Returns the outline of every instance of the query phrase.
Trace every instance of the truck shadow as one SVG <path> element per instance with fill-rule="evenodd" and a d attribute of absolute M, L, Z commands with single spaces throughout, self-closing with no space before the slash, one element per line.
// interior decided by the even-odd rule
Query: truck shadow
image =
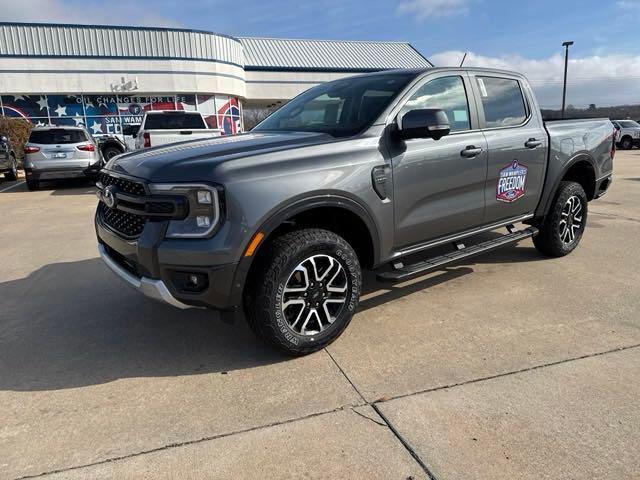
<path fill-rule="evenodd" d="M 122 378 L 190 375 L 238 370 L 288 360 L 285 356 L 265 346 L 254 337 L 244 322 L 222 322 L 216 312 L 201 310 L 182 311 L 150 300 L 123 285 L 104 265 L 99 258 L 89 260 L 47 265 L 24 278 L 0 283 L 0 390 L 29 391 L 64 389 L 105 383 Z"/>
<path fill-rule="evenodd" d="M 121 378 L 192 375 L 230 371 L 287 361 L 288 357 L 266 346 L 254 337 L 240 313 L 223 315 L 207 310 L 178 310 L 146 298 L 121 284 L 99 258 L 81 261 L 46 265 L 25 278 L 0 283 L 0 390 L 27 391 L 57 390 L 107 383 Z M 366 274 L 359 312 L 474 272 L 472 262 L 449 268 L 401 285 L 379 284 L 373 274 Z M 508 248 L 485 257 L 478 257 L 478 261 L 494 263 L 528 261 L 543 258 L 532 249 Z"/>

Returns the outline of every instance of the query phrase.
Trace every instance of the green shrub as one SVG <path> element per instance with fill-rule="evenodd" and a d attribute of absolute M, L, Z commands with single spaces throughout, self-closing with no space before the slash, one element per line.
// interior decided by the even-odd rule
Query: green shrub
<path fill-rule="evenodd" d="M 7 136 L 10 140 L 20 165 L 24 155 L 23 151 L 24 145 L 28 140 L 33 124 L 25 119 L 0 116 L 0 135 Z"/>

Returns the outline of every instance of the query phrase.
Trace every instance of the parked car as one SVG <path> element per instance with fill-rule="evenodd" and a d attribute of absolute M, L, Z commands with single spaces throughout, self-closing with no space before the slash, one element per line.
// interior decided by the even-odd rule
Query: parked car
<path fill-rule="evenodd" d="M 185 143 L 125 154 L 107 164 L 98 183 L 100 200 L 95 220 L 100 254 L 108 266 L 124 281 L 148 296 L 178 307 L 243 308 L 252 331 L 268 343 L 294 356 L 319 350 L 341 335 L 358 307 L 363 268 L 376 271 L 381 281 L 403 281 L 461 260 L 533 237 L 534 246 L 545 255 L 561 258 L 577 248 L 586 226 L 588 202 L 602 196 L 611 184 L 615 130 L 608 119 L 543 122 L 537 102 L 527 80 L 519 74 L 496 70 L 465 68 L 437 68 L 425 70 L 401 70 L 350 77 L 319 85 L 298 96 L 247 133 L 218 140 Z M 477 235 L 503 227 L 508 231 L 498 238 L 479 240 Z M 433 253 L 433 247 L 451 246 L 447 253 Z"/>
<path fill-rule="evenodd" d="M 85 129 L 79 127 L 63 126 L 35 127 L 31 132 L 28 141 L 23 149 L 25 154 L 24 165 L 27 185 L 30 191 L 38 189 L 40 181 L 82 177 L 94 178 L 98 173 L 104 164 L 100 151 L 95 142 Z"/>
<path fill-rule="evenodd" d="M 196 139 L 216 137 L 222 135 L 222 131 L 218 129 L 210 129 L 201 113 L 175 110 L 166 110 L 164 111 L 150 111 L 145 113 L 139 131 L 134 135 L 136 139 L 135 148 L 140 149 L 172 143 Z"/>
<path fill-rule="evenodd" d="M 612 122 L 618 132 L 618 145 L 620 149 L 628 150 L 633 148 L 635 146 L 640 146 L 640 124 L 632 120 L 612 120 Z"/>
<path fill-rule="evenodd" d="M 7 136 L 2 135 L 0 138 L 0 174 L 4 174 L 6 180 L 13 181 L 17 180 L 18 176 L 18 165 L 15 153 L 11 143 Z"/>

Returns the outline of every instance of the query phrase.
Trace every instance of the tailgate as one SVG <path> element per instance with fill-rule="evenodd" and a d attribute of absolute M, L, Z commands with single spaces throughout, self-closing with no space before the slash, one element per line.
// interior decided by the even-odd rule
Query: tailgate
<path fill-rule="evenodd" d="M 204 138 L 209 138 L 219 136 L 220 132 L 216 130 L 203 129 L 201 130 L 196 129 L 194 130 L 150 130 L 146 132 L 149 136 L 151 146 L 156 146 L 185 141 Z"/>

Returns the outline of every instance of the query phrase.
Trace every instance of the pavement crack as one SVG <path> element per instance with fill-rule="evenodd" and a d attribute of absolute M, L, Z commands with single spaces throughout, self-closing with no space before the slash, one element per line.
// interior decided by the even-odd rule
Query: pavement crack
<path fill-rule="evenodd" d="M 377 404 L 390 401 L 409 397 L 420 394 L 438 391 L 490 380 L 550 367 L 572 362 L 633 349 L 640 347 L 640 343 L 627 346 L 619 347 L 605 351 L 592 353 L 548 363 L 536 365 L 525 368 L 464 381 L 416 391 L 391 397 L 384 397 L 384 400 L 378 400 L 368 403 L 375 408 Z"/>
<path fill-rule="evenodd" d="M 327 348 L 323 348 L 324 351 L 329 357 L 340 372 L 349 383 L 361 399 L 365 404 L 369 403 L 362 394 L 357 387 L 349 377 L 331 354 Z"/>
<path fill-rule="evenodd" d="M 387 427 L 387 424 L 386 424 L 368 416 L 368 415 L 358 411 L 354 406 L 350 409 L 356 414 L 380 426 Z"/>
<path fill-rule="evenodd" d="M 371 404 L 372 407 L 376 412 L 383 420 L 386 424 L 386 425 L 394 435 L 401 443 L 408 452 L 419 465 L 428 477 L 431 480 L 437 480 L 437 477 L 435 475 L 422 460 L 418 454 L 408 442 L 393 425 L 382 412 L 376 404 Z"/>
<path fill-rule="evenodd" d="M 16 477 L 15 480 L 22 480 L 45 477 L 50 475 L 63 473 L 124 460 L 148 454 L 191 445 L 232 436 L 289 424 L 342 411 L 349 407 L 353 408 L 355 405 L 342 405 L 333 409 L 314 413 L 303 416 L 248 428 L 204 437 L 198 439 L 172 443 L 150 449 L 119 456 L 107 458 L 99 461 L 67 467 L 39 473 L 35 474 Z"/>

